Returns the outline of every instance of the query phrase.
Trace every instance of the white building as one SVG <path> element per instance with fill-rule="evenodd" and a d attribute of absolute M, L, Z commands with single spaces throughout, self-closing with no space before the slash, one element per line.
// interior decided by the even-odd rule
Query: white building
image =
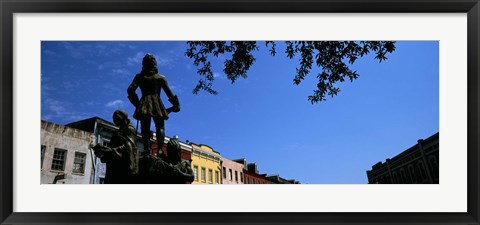
<path fill-rule="evenodd" d="M 89 144 L 93 142 L 94 138 L 92 133 L 41 120 L 41 184 L 89 184 L 93 173 L 92 155 L 93 151 L 89 149 Z"/>

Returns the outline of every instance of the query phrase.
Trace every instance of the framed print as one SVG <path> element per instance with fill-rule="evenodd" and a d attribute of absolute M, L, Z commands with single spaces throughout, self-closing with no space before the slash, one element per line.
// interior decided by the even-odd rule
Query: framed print
<path fill-rule="evenodd" d="M 390 1 L 255 1 L 251 2 L 233 1 L 97 1 L 1 1 L 2 18 L 1 141 L 2 224 L 84 224 L 141 223 L 158 224 L 205 224 L 209 223 L 270 224 L 274 223 L 363 224 L 479 224 L 478 86 L 479 64 L 479 0 Z M 119 176 L 115 180 L 106 154 L 134 149 L 146 159 L 154 158 L 158 168 L 171 168 L 188 180 L 173 180 L 161 185 L 129 164 L 132 177 Z M 157 99 L 144 100 L 149 97 L 147 72 L 167 95 Z M 290 71 L 286 86 L 281 83 L 283 71 Z M 128 129 L 136 131 L 137 136 L 125 134 Z M 315 84 L 303 92 L 307 83 Z M 176 147 L 177 157 L 169 152 Z M 324 72 L 312 74 L 313 68 Z M 40 141 L 41 154 L 36 150 Z"/>

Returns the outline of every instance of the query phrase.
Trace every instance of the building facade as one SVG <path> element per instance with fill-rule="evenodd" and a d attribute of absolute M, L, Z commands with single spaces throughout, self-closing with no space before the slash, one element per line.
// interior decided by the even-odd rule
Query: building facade
<path fill-rule="evenodd" d="M 245 178 L 244 177 L 246 185 L 247 184 L 271 184 L 271 182 L 266 179 L 266 174 L 259 174 L 258 167 L 256 163 L 248 163 L 247 166 L 246 170 L 244 170 Z"/>
<path fill-rule="evenodd" d="M 244 169 L 244 165 L 242 164 L 226 158 L 222 157 L 222 173 L 221 171 L 222 177 L 222 184 L 243 184 L 244 182 L 244 175 L 243 173 Z"/>
<path fill-rule="evenodd" d="M 413 146 L 396 156 L 390 159 L 386 159 L 385 163 L 379 162 L 371 167 L 373 168 L 367 171 L 368 183 L 371 184 L 439 184 L 439 134 L 438 132 L 424 140 L 422 139 L 418 140 L 417 144 Z"/>
<path fill-rule="evenodd" d="M 93 173 L 93 156 L 92 152 L 89 148 L 90 143 L 94 140 L 93 134 L 89 132 L 41 120 L 41 184 L 90 184 Z"/>
<path fill-rule="evenodd" d="M 210 147 L 206 145 L 201 144 L 199 145 L 191 143 L 192 149 L 191 160 L 192 169 L 194 173 L 194 180 L 191 184 L 222 184 L 221 171 L 222 159 L 219 153 L 215 151 Z"/>
<path fill-rule="evenodd" d="M 41 160 L 42 164 L 42 183 L 80 183 L 103 184 L 105 179 L 106 169 L 106 164 L 102 162 L 89 148 L 90 143 L 93 145 L 100 144 L 108 146 L 114 131 L 119 128 L 113 123 L 98 117 L 93 117 L 71 123 L 64 126 L 42 121 L 42 156 Z M 247 163 L 246 159 L 231 160 L 223 157 L 219 153 L 209 146 L 204 144 L 197 144 L 186 141 L 186 143 L 180 141 L 181 149 L 181 156 L 182 160 L 189 160 L 194 174 L 194 180 L 191 184 L 265 184 L 297 182 L 293 180 L 286 180 L 282 178 L 273 178 L 267 179 L 267 174 L 259 174 L 256 163 Z M 140 134 L 137 134 L 137 156 L 141 155 L 143 151 L 143 143 Z M 152 131 L 151 142 L 151 149 L 153 154 L 157 153 L 158 149 L 155 135 Z M 162 148 L 164 153 L 166 153 L 166 145 L 170 139 L 166 136 Z"/>

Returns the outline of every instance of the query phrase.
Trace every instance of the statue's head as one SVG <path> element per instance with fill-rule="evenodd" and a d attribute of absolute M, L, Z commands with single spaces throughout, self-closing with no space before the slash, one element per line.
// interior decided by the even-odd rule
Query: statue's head
<path fill-rule="evenodd" d="M 176 164 L 180 162 L 181 160 L 181 147 L 179 142 L 177 138 L 170 138 L 169 142 L 167 144 L 167 159 L 169 163 Z"/>
<path fill-rule="evenodd" d="M 113 114 L 113 121 L 115 125 L 120 126 L 125 125 L 129 123 L 128 114 L 123 110 L 116 110 Z"/>
<path fill-rule="evenodd" d="M 146 54 L 143 59 L 142 62 L 142 71 L 147 72 L 151 72 L 158 73 L 157 62 L 155 58 L 152 54 Z"/>

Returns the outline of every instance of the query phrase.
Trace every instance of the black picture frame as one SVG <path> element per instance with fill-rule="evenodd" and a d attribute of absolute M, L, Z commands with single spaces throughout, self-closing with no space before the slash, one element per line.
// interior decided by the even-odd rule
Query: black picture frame
<path fill-rule="evenodd" d="M 0 0 L 1 20 L 1 36 L 0 47 L 2 51 L 0 63 L 2 74 L 0 78 L 1 88 L 1 128 L 0 141 L 1 145 L 0 180 L 1 189 L 0 196 L 1 203 L 0 220 L 3 224 L 170 224 L 316 224 L 472 224 L 480 224 L 479 193 L 479 148 L 478 144 L 479 132 L 479 91 L 479 41 L 479 21 L 480 7 L 479 0 L 339 0 L 335 1 L 327 0 L 251 0 L 247 1 L 235 0 L 224 1 L 220 0 L 147 0 L 140 1 L 130 0 L 93 0 L 85 1 L 75 0 L 71 1 L 61 0 Z M 251 213 L 247 212 L 237 213 L 25 213 L 13 212 L 13 129 L 13 96 L 13 13 L 82 13 L 156 13 L 160 12 L 175 13 L 369 13 L 467 13 L 468 17 L 468 152 L 468 213 Z"/>

